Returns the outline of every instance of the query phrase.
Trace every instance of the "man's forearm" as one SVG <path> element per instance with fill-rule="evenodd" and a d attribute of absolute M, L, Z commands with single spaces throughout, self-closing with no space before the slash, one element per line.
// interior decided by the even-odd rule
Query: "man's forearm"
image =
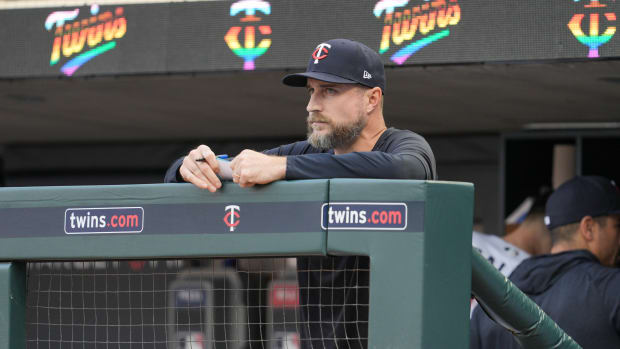
<path fill-rule="evenodd" d="M 424 163 L 421 156 L 406 154 L 393 154 L 376 152 L 365 152 L 336 155 L 325 153 L 307 154 L 288 157 L 286 179 L 340 178 L 373 178 L 396 179 L 434 179 L 430 165 Z"/>

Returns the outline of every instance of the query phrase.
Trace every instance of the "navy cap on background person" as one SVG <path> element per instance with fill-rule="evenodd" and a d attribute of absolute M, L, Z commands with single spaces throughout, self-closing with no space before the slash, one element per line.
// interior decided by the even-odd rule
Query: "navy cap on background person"
<path fill-rule="evenodd" d="M 361 43 L 346 39 L 333 39 L 319 44 L 312 53 L 306 72 L 287 75 L 282 79 L 283 83 L 290 86 L 305 87 L 307 82 L 307 77 L 328 82 L 349 84 L 351 83 L 360 84 L 369 87 L 380 87 L 384 94 L 386 85 L 384 68 L 382 60 L 378 53 Z"/>
<path fill-rule="evenodd" d="M 577 176 L 561 185 L 552 193 L 547 202 L 545 212 L 545 224 L 550 230 L 556 227 L 572 223 L 579 222 L 583 217 L 588 216 L 595 217 L 616 214 L 620 214 L 620 191 L 613 181 L 601 176 Z"/>

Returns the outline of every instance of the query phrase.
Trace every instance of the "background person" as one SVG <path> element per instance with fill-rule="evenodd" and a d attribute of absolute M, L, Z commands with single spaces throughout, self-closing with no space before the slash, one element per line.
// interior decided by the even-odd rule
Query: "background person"
<path fill-rule="evenodd" d="M 481 233 L 474 231 L 472 237 L 472 245 L 492 264 L 505 276 L 509 276 L 516 267 L 525 259 L 534 256 L 549 253 L 551 249 L 551 236 L 544 222 L 545 210 L 545 205 L 550 193 L 544 192 L 536 198 L 532 206 L 521 223 L 512 231 L 501 237 L 494 235 Z"/>
<path fill-rule="evenodd" d="M 282 179 L 351 178 L 420 179 L 436 179 L 436 167 L 433 153 L 424 138 L 413 132 L 386 127 L 383 114 L 383 98 L 385 91 L 385 75 L 382 60 L 376 52 L 361 43 L 345 39 L 334 39 L 319 44 L 311 55 L 306 72 L 285 76 L 283 84 L 306 88 L 310 98 L 307 107 L 307 140 L 260 152 L 244 149 L 231 163 L 233 181 L 243 187 L 265 184 Z M 342 257 L 301 257 L 297 263 L 302 318 L 301 334 L 303 348 L 366 348 L 368 289 L 368 258 Z M 205 145 L 201 145 L 176 161 L 166 173 L 166 182 L 188 182 L 213 192 L 222 186 L 217 174 L 220 170 L 215 153 Z"/>
<path fill-rule="evenodd" d="M 569 335 L 585 349 L 620 348 L 620 269 L 614 268 L 620 245 L 620 192 L 614 182 L 600 176 L 579 176 L 561 185 L 550 197 L 547 203 L 545 221 L 551 232 L 552 240 L 551 254 L 531 258 L 524 261 L 514 270 L 510 278 L 516 286 L 529 296 Z M 470 331 L 470 348 L 521 348 L 511 334 L 494 322 L 478 307 L 473 313 Z"/>
<path fill-rule="evenodd" d="M 550 191 L 543 191 L 534 200 L 530 209 L 523 220 L 515 229 L 508 233 L 503 237 L 474 231 L 472 235 L 472 244 L 480 253 L 484 257 L 505 276 L 508 278 L 515 268 L 524 260 L 530 257 L 549 253 L 551 249 L 551 235 L 544 222 L 545 210 L 545 205 Z M 477 306 L 476 300 L 472 299 L 470 310 L 470 317 L 474 310 Z"/>

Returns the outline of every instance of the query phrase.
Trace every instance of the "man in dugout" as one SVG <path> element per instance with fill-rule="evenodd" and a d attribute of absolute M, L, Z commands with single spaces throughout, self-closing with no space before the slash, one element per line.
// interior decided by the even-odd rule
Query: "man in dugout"
<path fill-rule="evenodd" d="M 334 39 L 319 44 L 311 54 L 306 72 L 288 75 L 282 81 L 286 85 L 306 88 L 309 98 L 307 106 L 307 140 L 285 145 L 261 152 L 245 149 L 230 162 L 233 182 L 245 187 L 270 183 L 278 180 L 344 178 L 437 179 L 435 160 L 430 147 L 423 137 L 411 131 L 387 128 L 383 114 L 383 100 L 386 86 L 384 68 L 380 55 L 361 43 L 344 39 Z M 351 257 L 302 257 L 297 261 L 302 320 L 300 331 L 302 348 L 365 348 L 367 335 L 368 272 L 353 277 L 346 270 L 368 270 L 368 259 Z M 220 165 L 213 150 L 205 145 L 200 145 L 175 162 L 166 173 L 165 182 L 188 182 L 213 192 L 221 188 Z M 335 293 L 333 287 L 339 287 Z"/>
<path fill-rule="evenodd" d="M 510 278 L 515 285 L 531 298 L 569 335 L 585 349 L 620 348 L 620 269 L 614 268 L 620 247 L 620 192 L 614 181 L 598 176 L 578 176 L 560 186 L 548 199 L 545 211 L 545 222 L 551 233 L 552 241 L 551 254 L 539 256 L 524 260 L 513 272 Z M 470 349 L 498 348 L 507 349 L 520 348 L 513 335 L 495 323 L 478 307 L 474 312 L 471 320 L 470 335 Z"/>

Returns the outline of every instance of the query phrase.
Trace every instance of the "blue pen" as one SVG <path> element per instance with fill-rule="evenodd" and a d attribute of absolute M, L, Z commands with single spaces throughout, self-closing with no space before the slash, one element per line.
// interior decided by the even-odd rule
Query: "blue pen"
<path fill-rule="evenodd" d="M 226 154 L 221 154 L 216 156 L 216 159 L 227 159 L 229 156 Z M 197 162 L 204 162 L 207 161 L 203 158 L 200 158 L 195 160 Z"/>

